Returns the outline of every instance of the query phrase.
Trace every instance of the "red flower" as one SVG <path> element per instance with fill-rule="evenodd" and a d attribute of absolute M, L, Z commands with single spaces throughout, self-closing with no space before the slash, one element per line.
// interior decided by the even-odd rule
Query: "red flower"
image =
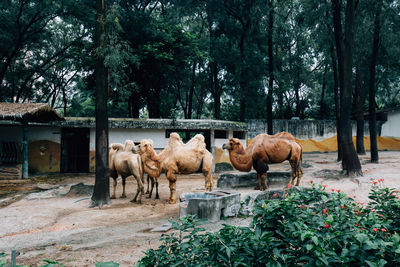
<path fill-rule="evenodd" d="M 384 228 L 381 229 L 382 232 L 386 232 L 387 230 Z"/>
<path fill-rule="evenodd" d="M 286 221 L 282 220 L 282 224 L 283 223 Z"/>
<path fill-rule="evenodd" d="M 339 189 L 335 191 L 339 192 L 342 191 L 340 190 L 342 189 Z"/>
<path fill-rule="evenodd" d="M 397 193 L 399 191 L 397 190 L 393 190 L 394 193 Z"/>
<path fill-rule="evenodd" d="M 357 215 L 361 215 L 363 213 L 359 212 L 358 211 Z"/>
<path fill-rule="evenodd" d="M 371 182 L 375 185 L 379 182 L 376 181 Z"/>
<path fill-rule="evenodd" d="M 380 231 L 376 228 L 371 229 L 375 232 L 376 232 Z"/>
<path fill-rule="evenodd" d="M 358 224 L 355 224 L 356 227 L 358 227 Z"/>
<path fill-rule="evenodd" d="M 311 183 L 313 183 L 313 180 L 308 181 Z"/>
<path fill-rule="evenodd" d="M 317 213 L 313 212 L 311 213 L 314 215 Z"/>
<path fill-rule="evenodd" d="M 330 227 L 329 223 L 328 225 L 326 221 L 325 224 L 325 228 L 330 228 Z"/>
<path fill-rule="evenodd" d="M 381 178 L 381 179 L 378 180 L 378 182 L 383 182 L 385 180 Z"/>
<path fill-rule="evenodd" d="M 345 207 L 341 205 L 339 206 L 343 209 L 345 209 Z"/>
<path fill-rule="evenodd" d="M 327 211 L 328 210 L 324 209 L 322 210 L 324 215 L 326 216 L 327 215 Z"/>
<path fill-rule="evenodd" d="M 325 185 L 320 185 L 324 188 L 326 188 L 327 187 L 326 183 Z"/>
<path fill-rule="evenodd" d="M 334 192 L 336 190 L 332 188 L 331 191 Z"/>
<path fill-rule="evenodd" d="M 277 197 L 278 196 L 276 192 L 275 194 L 274 192 L 273 197 Z"/>
<path fill-rule="evenodd" d="M 373 209 L 370 211 L 375 212 L 376 212 L 376 209 Z"/>

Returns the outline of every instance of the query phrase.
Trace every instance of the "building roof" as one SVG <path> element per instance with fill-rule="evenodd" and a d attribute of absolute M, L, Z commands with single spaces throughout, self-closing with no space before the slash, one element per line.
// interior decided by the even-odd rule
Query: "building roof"
<path fill-rule="evenodd" d="M 228 130 L 247 131 L 247 124 L 242 122 L 238 122 L 218 120 L 196 119 L 143 119 L 121 118 L 109 118 L 109 128 L 132 128 L 155 129 L 169 129 L 176 130 L 180 129 L 207 130 L 211 129 L 222 130 Z M 52 123 L 66 127 L 80 127 L 95 128 L 95 118 L 85 117 L 66 117 L 64 122 L 58 122 Z"/>
<path fill-rule="evenodd" d="M 52 121 L 58 121 L 65 119 L 60 115 L 52 108 L 48 104 L 42 103 L 8 103 L 0 102 L 0 120 L 23 121 L 44 123 Z"/>

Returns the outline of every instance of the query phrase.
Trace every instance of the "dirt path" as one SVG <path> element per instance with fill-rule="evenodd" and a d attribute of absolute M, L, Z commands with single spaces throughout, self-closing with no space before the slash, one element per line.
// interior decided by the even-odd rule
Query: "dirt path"
<path fill-rule="evenodd" d="M 123 266 L 133 266 L 143 255 L 144 250 L 158 246 L 161 233 L 151 232 L 152 228 L 163 225 L 169 219 L 176 219 L 178 215 L 178 204 L 171 205 L 166 203 L 169 193 L 168 183 L 164 175 L 160 179 L 160 200 L 143 198 L 143 205 L 129 202 L 136 190 L 136 184 L 131 178 L 127 183 L 128 199 L 113 199 L 111 205 L 98 209 L 88 209 L 89 198 L 85 196 L 66 197 L 61 195 L 68 191 L 70 185 L 82 182 L 89 185 L 94 184 L 94 175 L 58 179 L 55 183 L 58 189 L 21 196 L 19 200 L 0 209 L 1 224 L 0 231 L 0 252 L 10 253 L 12 249 L 17 249 L 22 253 L 17 259 L 17 263 L 31 265 L 39 264 L 40 260 L 47 259 L 55 260 L 68 266 L 91 266 L 100 261 L 114 261 L 119 263 Z M 310 186 L 309 180 L 328 185 L 328 188 L 340 189 L 361 202 L 365 202 L 371 185 L 371 181 L 381 178 L 385 179 L 386 186 L 393 187 L 398 187 L 400 170 L 400 152 L 380 152 L 380 163 L 376 164 L 369 163 L 369 155 L 360 157 L 363 165 L 364 176 L 350 179 L 340 175 L 340 164 L 335 161 L 337 153 L 325 153 L 305 154 L 303 167 L 304 173 L 302 186 Z M 202 192 L 204 187 L 204 179 L 202 175 L 188 175 L 178 177 L 177 188 L 177 194 L 194 191 Z M 250 219 L 233 218 L 223 222 L 235 225 L 247 225 Z M 284 163 L 271 166 L 271 171 L 290 171 L 289 163 Z M 216 230 L 222 223 L 206 225 L 209 230 Z M 117 192 L 117 196 L 121 195 L 122 189 L 120 183 Z"/>

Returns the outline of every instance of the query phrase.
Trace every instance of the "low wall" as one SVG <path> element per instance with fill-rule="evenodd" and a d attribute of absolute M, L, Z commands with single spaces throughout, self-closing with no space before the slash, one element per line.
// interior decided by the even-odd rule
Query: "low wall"
<path fill-rule="evenodd" d="M 273 132 L 275 133 L 284 131 L 290 133 L 298 139 L 312 139 L 318 141 L 324 140 L 332 137 L 336 135 L 336 122 L 331 120 L 273 120 Z M 267 132 L 267 121 L 264 119 L 252 119 L 247 121 L 248 139 L 252 139 L 258 134 Z M 364 136 L 369 137 L 369 126 L 368 121 L 365 121 L 364 128 Z M 377 128 L 378 136 L 381 136 L 382 122 L 378 121 L 377 124 Z M 352 123 L 353 135 L 357 134 L 356 133 L 356 123 L 354 120 Z"/>

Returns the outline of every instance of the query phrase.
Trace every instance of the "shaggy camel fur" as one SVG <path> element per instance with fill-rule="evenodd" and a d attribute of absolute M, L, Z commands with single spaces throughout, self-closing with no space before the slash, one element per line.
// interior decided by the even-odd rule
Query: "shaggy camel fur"
<path fill-rule="evenodd" d="M 280 163 L 286 160 L 289 160 L 292 170 L 292 174 L 288 186 L 292 185 L 296 177 L 297 179 L 296 186 L 298 186 L 300 182 L 302 174 L 301 166 L 302 160 L 302 148 L 300 144 L 296 142 L 293 136 L 284 132 L 274 135 L 260 134 L 255 137 L 245 150 L 238 138 L 231 138 L 228 143 L 224 144 L 222 148 L 229 150 L 230 161 L 237 170 L 249 172 L 253 166 L 256 171 L 258 179 L 258 186 L 257 188 L 262 190 L 261 183 L 261 177 L 264 181 L 264 190 L 267 190 L 267 178 L 268 164 L 273 163 Z"/>
<path fill-rule="evenodd" d="M 198 134 L 185 144 L 182 141 L 177 133 L 171 133 L 168 144 L 164 149 L 164 150 L 157 154 L 154 150 L 152 141 L 144 139 L 140 143 L 136 148 L 137 153 L 141 155 L 142 161 L 144 165 L 144 169 L 151 177 L 158 178 L 163 170 L 166 171 L 166 175 L 169 182 L 170 192 L 169 203 L 176 203 L 176 186 L 177 174 L 189 174 L 194 173 L 201 169 L 205 178 L 205 190 L 211 191 L 213 187 L 213 181 L 211 176 L 212 162 L 213 158 L 211 153 L 206 148 L 203 135 Z"/>
<path fill-rule="evenodd" d="M 119 144 L 111 144 L 109 148 L 109 162 L 110 176 L 114 179 L 112 199 L 115 198 L 115 194 L 117 182 L 118 175 L 121 175 L 123 188 L 123 192 L 121 198 L 125 198 L 126 196 L 125 190 L 126 180 L 127 177 L 133 175 L 135 178 L 138 184 L 137 192 L 135 196 L 131 201 L 141 203 L 142 194 L 144 190 L 143 181 L 143 165 L 141 159 L 139 155 L 133 153 L 134 143 L 130 140 L 126 140 L 125 145 Z"/>

